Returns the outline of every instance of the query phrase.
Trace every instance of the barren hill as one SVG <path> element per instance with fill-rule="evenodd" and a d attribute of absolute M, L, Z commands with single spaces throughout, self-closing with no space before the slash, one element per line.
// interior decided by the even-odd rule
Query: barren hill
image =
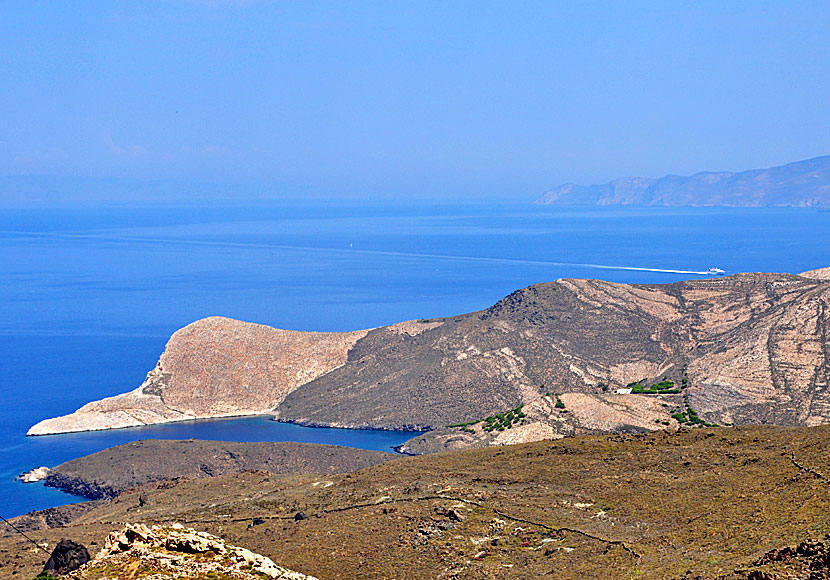
<path fill-rule="evenodd" d="M 150 483 L 204 478 L 259 469 L 272 473 L 311 474 L 326 475 L 351 471 L 398 458 L 397 454 L 327 445 L 290 442 L 236 442 L 189 440 L 156 440 L 152 439 L 127 443 L 63 463 L 50 470 L 44 484 L 73 494 L 93 499 L 113 497 L 126 490 Z"/>
<path fill-rule="evenodd" d="M 830 287 L 826 269 L 802 275 L 755 273 L 662 285 L 627 285 L 594 280 L 563 279 L 518 290 L 486 310 L 443 319 L 414 321 L 351 334 L 294 333 L 218 318 L 197 322 L 175 334 L 155 370 L 136 392 L 88 405 L 72 415 L 43 422 L 29 432 L 33 434 L 113 426 L 160 420 L 273 411 L 283 420 L 332 426 L 437 429 L 512 411 L 515 419 L 486 430 L 487 422 L 441 431 L 442 446 L 462 446 L 539 439 L 583 432 L 641 430 L 675 426 L 678 422 L 816 424 L 830 422 L 828 311 Z M 636 382 L 645 394 L 617 394 L 617 390 Z"/>
<path fill-rule="evenodd" d="M 264 555 L 283 566 L 324 579 L 351 578 L 495 579 L 499 578 L 720 579 L 825 578 L 830 557 L 830 478 L 830 426 L 806 427 L 749 426 L 628 435 L 585 436 L 504 447 L 458 451 L 392 461 L 345 475 L 288 476 L 251 472 L 146 487 L 82 509 L 67 507 L 61 528 L 35 528 L 37 514 L 14 520 L 34 540 L 51 548 L 64 536 L 88 546 L 93 557 L 101 548 L 107 535 L 130 522 L 168 526 L 173 522 L 209 532 Z M 13 580 L 31 580 L 47 556 L 7 528 L 0 539 L 0 576 Z"/>

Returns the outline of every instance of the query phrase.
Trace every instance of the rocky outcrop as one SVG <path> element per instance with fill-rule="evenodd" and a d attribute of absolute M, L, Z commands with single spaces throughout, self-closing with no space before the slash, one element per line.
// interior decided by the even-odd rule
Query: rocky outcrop
<path fill-rule="evenodd" d="M 343 364 L 350 349 L 367 331 L 340 333 L 301 332 L 285 330 L 219 317 L 211 317 L 193 323 L 174 333 L 154 369 L 149 372 L 144 382 L 135 391 L 87 404 L 72 414 L 42 421 L 27 431 L 31 435 L 119 428 L 204 418 L 250 415 L 267 413 L 276 407 L 286 395 L 299 386 Z"/>
<path fill-rule="evenodd" d="M 68 525 L 73 521 L 96 508 L 99 502 L 93 501 L 70 504 L 27 513 L 15 519 L 14 529 L 8 526 L 0 528 L 0 537 L 18 535 L 20 531 L 26 533 L 38 530 L 54 528 L 61 528 Z"/>
<path fill-rule="evenodd" d="M 90 561 L 90 555 L 86 547 L 69 539 L 63 538 L 57 545 L 52 552 L 44 567 L 43 571 L 53 575 L 64 575 L 76 570 L 86 563 Z"/>
<path fill-rule="evenodd" d="M 358 428 L 440 429 L 448 425 L 473 422 L 524 405 L 527 422 L 541 425 L 504 435 L 501 441 L 526 440 L 545 432 L 554 436 L 593 432 L 673 428 L 696 417 L 711 423 L 766 423 L 812 425 L 830 422 L 830 282 L 824 269 L 797 275 L 756 273 L 662 285 L 627 285 L 594 280 L 564 279 L 516 291 L 486 310 L 438 320 L 422 320 L 348 334 L 295 333 L 219 318 L 197 322 L 174 334 L 158 365 L 137 392 L 88 405 L 75 414 L 38 424 L 29 433 L 109 427 L 101 421 L 127 416 L 132 423 L 151 422 L 144 416 L 163 409 L 153 420 L 235 415 L 272 410 L 279 419 L 303 424 Z M 611 395 L 638 380 L 645 386 L 667 380 L 675 385 L 665 393 Z M 464 446 L 472 434 L 462 429 L 450 437 Z M 500 435 L 475 433 L 476 442 Z M 566 412 L 554 405 L 559 394 Z"/>
<path fill-rule="evenodd" d="M 736 569 L 732 575 L 724 576 L 723 580 L 773 580 L 797 578 L 804 578 L 810 580 L 821 580 L 830 577 L 830 535 L 825 535 L 823 539 L 817 540 L 810 539 L 803 541 L 796 546 L 790 546 L 769 551 L 756 561 L 750 564 Z"/>
<path fill-rule="evenodd" d="M 89 580 L 117 577 L 135 577 L 135 571 L 140 569 L 144 577 L 200 578 L 233 578 L 243 580 L 259 580 L 264 577 L 282 580 L 317 580 L 313 577 L 292 571 L 277 565 L 269 558 L 240 547 L 230 545 L 219 537 L 174 523 L 170 526 L 149 526 L 139 524 L 128 524 L 121 530 L 110 534 L 106 539 L 103 547 L 93 560 L 70 577 Z"/>
<path fill-rule="evenodd" d="M 564 393 L 560 395 L 539 397 L 521 407 L 524 417 L 507 427 L 487 430 L 487 420 L 432 430 L 413 438 L 397 447 L 397 451 L 409 455 L 418 455 L 456 449 L 518 444 L 592 433 L 637 433 L 663 428 L 677 429 L 680 425 L 670 414 L 678 402 L 667 396 L 645 397 L 611 394 Z"/>
<path fill-rule="evenodd" d="M 826 268 L 817 269 L 801 273 L 800 276 L 814 279 L 819 280 L 830 280 L 830 267 L 824 267 Z"/>
<path fill-rule="evenodd" d="M 43 466 L 31 470 L 27 472 L 20 474 L 16 479 L 24 483 L 32 483 L 40 481 L 46 479 L 50 471 L 48 467 Z"/>
<path fill-rule="evenodd" d="M 86 563 L 90 561 L 90 555 L 86 547 L 69 539 L 63 538 L 57 545 L 52 552 L 44 567 L 43 571 L 53 575 L 64 575 L 76 570 Z"/>

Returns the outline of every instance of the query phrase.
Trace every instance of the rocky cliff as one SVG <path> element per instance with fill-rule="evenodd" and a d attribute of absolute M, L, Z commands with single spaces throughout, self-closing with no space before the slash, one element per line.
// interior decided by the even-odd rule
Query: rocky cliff
<path fill-rule="evenodd" d="M 273 409 L 296 387 L 332 370 L 346 361 L 348 351 L 368 332 L 322 333 L 288 331 L 221 317 L 211 317 L 190 324 L 172 335 L 156 366 L 137 389 L 128 393 L 90 403 L 70 415 L 44 420 L 31 428 L 27 434 L 33 435 L 118 428 L 203 418 L 263 414 Z"/>
<path fill-rule="evenodd" d="M 283 420 L 315 425 L 392 428 L 449 428 L 440 447 L 513 442 L 598 431 L 637 431 L 688 424 L 769 423 L 811 425 L 830 422 L 829 366 L 830 268 L 800 275 L 756 273 L 662 285 L 627 285 L 594 280 L 559 280 L 518 290 L 486 310 L 444 319 L 417 321 L 347 334 L 295 333 L 219 318 L 198 321 L 173 335 L 157 367 L 136 392 L 87 405 L 72 415 L 39 423 L 29 433 L 35 434 L 187 418 L 273 411 Z"/>
<path fill-rule="evenodd" d="M 661 178 L 625 177 L 604 184 L 585 186 L 569 183 L 561 185 L 545 193 L 535 203 L 549 205 L 644 205 L 667 206 L 710 206 L 759 207 L 763 206 L 830 207 L 830 156 L 822 156 L 781 166 L 738 172 L 701 172 L 690 176 L 668 175 Z"/>

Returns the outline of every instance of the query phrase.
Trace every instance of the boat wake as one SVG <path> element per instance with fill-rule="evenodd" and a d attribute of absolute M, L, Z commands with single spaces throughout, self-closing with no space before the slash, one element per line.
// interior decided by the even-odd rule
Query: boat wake
<path fill-rule="evenodd" d="M 46 232 L 20 232 L 2 231 L 0 235 L 14 235 L 22 237 L 31 237 L 64 239 L 97 240 L 111 242 L 121 242 L 159 244 L 189 245 L 298 251 L 352 255 L 366 255 L 467 262 L 512 264 L 519 265 L 569 267 L 592 269 L 711 276 L 724 275 L 725 271 L 719 268 L 710 268 L 705 270 L 655 268 L 650 267 L 539 260 L 478 256 L 463 256 L 447 254 L 404 252 L 354 248 L 351 244 L 346 248 L 319 247 L 261 243 L 201 240 L 177 238 L 160 238 L 137 236 L 115 236 L 103 234 L 70 234 Z"/>

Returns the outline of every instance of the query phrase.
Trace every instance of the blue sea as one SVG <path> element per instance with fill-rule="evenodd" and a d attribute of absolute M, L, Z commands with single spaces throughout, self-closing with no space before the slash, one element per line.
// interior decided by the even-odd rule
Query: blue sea
<path fill-rule="evenodd" d="M 206 207 L 154 209 L 0 210 L 0 398 L 0 514 L 6 517 L 79 500 L 38 484 L 23 484 L 13 480 L 18 473 L 43 465 L 49 466 L 117 444 L 142 438 L 312 441 L 388 450 L 413 434 L 312 428 L 280 424 L 261 417 L 184 423 L 114 431 L 26 438 L 25 430 L 41 419 L 71 412 L 88 401 L 134 389 L 154 365 L 172 331 L 204 316 L 221 315 L 297 330 L 334 331 L 373 327 L 408 319 L 440 317 L 485 308 L 517 288 L 565 277 L 586 277 L 633 283 L 665 283 L 700 277 L 712 266 L 733 273 L 745 271 L 797 272 L 830 265 L 830 214 L 804 209 L 555 208 L 529 205 L 293 205 L 261 207 Z"/>

